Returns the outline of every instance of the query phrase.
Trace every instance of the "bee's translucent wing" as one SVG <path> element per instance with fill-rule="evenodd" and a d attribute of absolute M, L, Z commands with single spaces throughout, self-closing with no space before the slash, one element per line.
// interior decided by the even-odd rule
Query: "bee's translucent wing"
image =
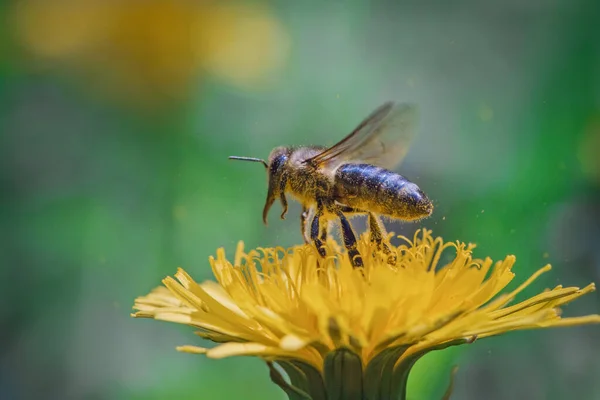
<path fill-rule="evenodd" d="M 417 119 L 417 110 L 415 104 L 386 102 L 373 112 L 356 127 L 354 131 L 339 142 L 321 153 L 305 161 L 314 165 L 332 168 L 344 163 L 353 162 L 362 162 L 380 166 L 385 168 L 392 169 L 400 163 L 406 154 L 415 130 Z"/>

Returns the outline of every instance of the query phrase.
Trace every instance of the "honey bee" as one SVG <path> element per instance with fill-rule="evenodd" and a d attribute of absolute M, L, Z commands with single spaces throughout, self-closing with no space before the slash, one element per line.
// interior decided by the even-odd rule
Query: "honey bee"
<path fill-rule="evenodd" d="M 408 221 L 416 221 L 432 214 L 433 204 L 422 190 L 414 183 L 391 170 L 399 164 L 406 154 L 415 129 L 417 117 L 416 108 L 413 104 L 386 102 L 375 110 L 341 141 L 328 148 L 322 146 L 278 147 L 272 150 L 267 161 L 257 158 L 231 156 L 229 159 L 261 162 L 268 171 L 268 191 L 263 213 L 263 221 L 267 225 L 267 214 L 278 197 L 283 208 L 280 218 L 284 219 L 288 209 L 286 194 L 292 195 L 303 206 L 300 219 L 302 235 L 306 243 L 313 242 L 322 258 L 327 255 L 323 244 L 327 237 L 331 221 L 339 220 L 344 243 L 353 266 L 360 267 L 364 265 L 357 248 L 356 237 L 346 215 L 367 214 L 370 237 L 388 257 L 388 261 L 394 263 L 395 259 L 387 243 L 387 234 L 380 217 Z"/>

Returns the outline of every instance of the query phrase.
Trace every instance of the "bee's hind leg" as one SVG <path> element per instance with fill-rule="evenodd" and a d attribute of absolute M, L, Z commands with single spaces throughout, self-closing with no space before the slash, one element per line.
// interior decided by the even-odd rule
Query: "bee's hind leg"
<path fill-rule="evenodd" d="M 371 241 L 375 242 L 379 250 L 381 250 L 388 258 L 388 263 L 396 266 L 397 256 L 391 250 L 387 242 L 387 233 L 383 224 L 379 217 L 375 214 L 369 211 L 369 227 L 370 231 Z"/>
<path fill-rule="evenodd" d="M 378 249 L 388 256 L 388 263 L 395 265 L 397 256 L 391 251 L 390 246 L 386 243 L 387 237 L 386 239 L 387 233 L 385 227 L 379 217 L 374 213 L 345 206 L 341 208 L 341 212 L 348 214 L 368 214 L 370 237 L 371 241 L 376 243 Z"/>
<path fill-rule="evenodd" d="M 338 210 L 337 214 L 340 220 L 341 225 L 344 244 L 348 252 L 349 257 L 352 264 L 354 268 L 363 267 L 363 261 L 361 256 L 357 248 L 357 244 L 356 237 L 352 228 L 348 220 L 342 211 Z"/>

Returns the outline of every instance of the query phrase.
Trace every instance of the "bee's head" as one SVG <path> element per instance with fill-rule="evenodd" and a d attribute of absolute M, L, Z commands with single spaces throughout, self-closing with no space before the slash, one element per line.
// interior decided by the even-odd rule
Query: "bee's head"
<path fill-rule="evenodd" d="M 269 210 L 277 197 L 280 196 L 285 189 L 285 186 L 282 182 L 283 173 L 289 156 L 291 153 L 291 149 L 286 147 L 277 147 L 269 154 L 268 162 L 262 159 L 249 157 L 230 156 L 229 159 L 257 162 L 261 162 L 267 170 L 268 178 L 268 192 L 266 202 L 263 211 L 263 220 L 266 225 L 267 221 L 267 215 Z"/>
<path fill-rule="evenodd" d="M 283 178 L 284 171 L 291 152 L 289 148 L 285 147 L 278 147 L 273 149 L 268 158 L 268 165 L 267 169 L 268 175 L 268 191 L 265 205 L 263 211 L 263 220 L 266 225 L 267 223 L 267 215 L 276 198 L 280 196 L 285 189 L 285 183 L 282 178 Z"/>

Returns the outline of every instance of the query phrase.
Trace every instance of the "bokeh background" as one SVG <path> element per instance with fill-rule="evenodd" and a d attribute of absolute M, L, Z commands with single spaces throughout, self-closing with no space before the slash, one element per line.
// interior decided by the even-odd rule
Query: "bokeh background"
<path fill-rule="evenodd" d="M 231 253 L 241 238 L 250 246 L 290 245 L 300 242 L 296 204 L 283 222 L 272 212 L 268 228 L 260 222 L 266 190 L 265 173 L 261 165 L 227 161 L 229 155 L 265 157 L 274 146 L 285 144 L 333 144 L 386 99 L 419 103 L 422 121 L 419 134 L 400 171 L 427 192 L 437 205 L 433 217 L 418 224 L 393 224 L 389 229 L 406 235 L 423 226 L 448 239 L 477 243 L 476 255 L 498 258 L 515 253 L 517 282 L 548 262 L 555 268 L 522 296 L 558 284 L 581 286 L 600 280 L 600 88 L 599 3 L 594 0 L 423 1 L 367 0 L 337 1 L 23 0 L 0 2 L 0 375 L 0 399 L 284 399 L 282 392 L 270 383 L 264 362 L 253 359 L 210 360 L 174 351 L 175 345 L 199 343 L 190 328 L 129 318 L 132 302 L 182 265 L 199 281 L 211 277 L 206 258 L 222 245 Z M 520 332 L 433 354 L 418 364 L 411 378 L 411 399 L 439 399 L 446 386 L 452 364 L 460 365 L 453 399 L 600 399 L 600 326 L 544 331 Z M 567 316 L 600 312 L 600 298 L 596 292 L 566 308 Z"/>

